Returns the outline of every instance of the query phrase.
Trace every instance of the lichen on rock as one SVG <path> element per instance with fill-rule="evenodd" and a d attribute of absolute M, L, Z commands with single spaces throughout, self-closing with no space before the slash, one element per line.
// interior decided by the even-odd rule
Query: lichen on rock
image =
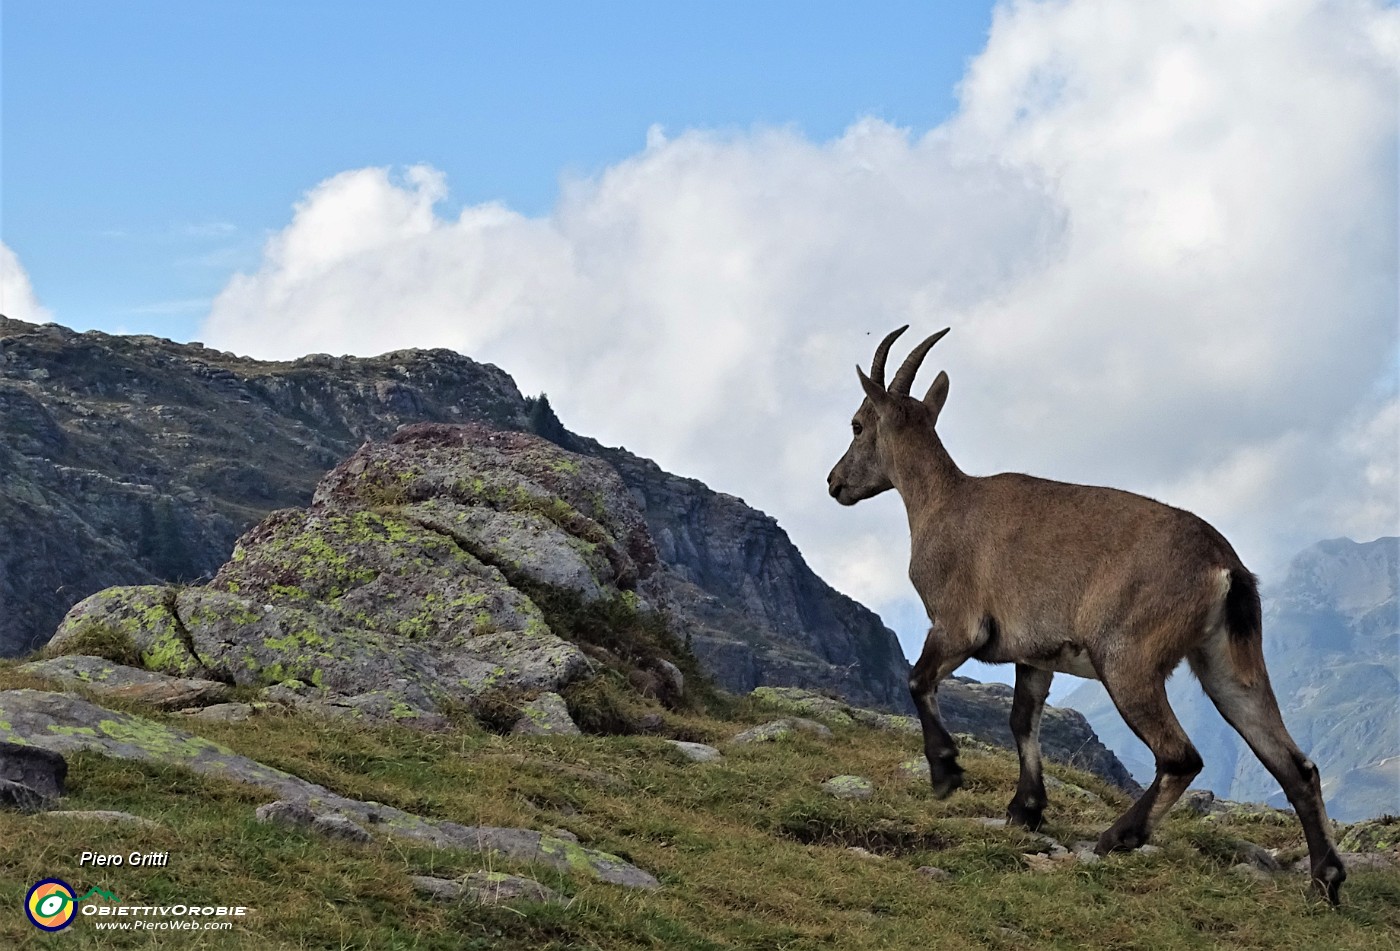
<path fill-rule="evenodd" d="M 658 565 L 645 524 L 621 479 L 606 463 L 572 454 L 537 437 L 474 425 L 408 427 L 385 443 L 368 443 L 324 478 L 309 508 L 276 511 L 239 540 L 230 559 L 206 585 L 179 588 L 154 586 L 108 589 L 75 606 L 52 643 L 51 653 L 67 654 L 102 642 L 111 660 L 140 663 L 151 671 L 179 676 L 198 675 L 236 685 L 269 687 L 293 679 L 311 688 L 304 705 L 327 703 L 327 712 L 413 720 L 492 691 L 555 691 L 590 674 L 594 666 L 579 646 L 556 635 L 528 591 L 559 591 L 584 603 L 617 601 L 632 606 L 644 604 L 633 588 Z M 682 685 L 685 678 L 672 666 L 671 679 Z"/>

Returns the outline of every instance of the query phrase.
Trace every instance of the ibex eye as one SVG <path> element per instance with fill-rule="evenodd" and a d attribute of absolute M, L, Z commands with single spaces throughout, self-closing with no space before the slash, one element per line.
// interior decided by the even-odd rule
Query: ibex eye
<path fill-rule="evenodd" d="M 853 434 L 858 437 L 862 432 L 863 426 L 858 422 L 853 422 L 852 425 Z"/>

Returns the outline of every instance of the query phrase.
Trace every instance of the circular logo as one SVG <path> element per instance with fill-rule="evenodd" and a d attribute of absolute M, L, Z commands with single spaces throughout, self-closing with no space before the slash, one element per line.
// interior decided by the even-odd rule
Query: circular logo
<path fill-rule="evenodd" d="M 39 929 L 52 932 L 63 929 L 72 922 L 76 910 L 73 891 L 67 883 L 58 879 L 47 879 L 39 882 L 30 889 L 26 897 L 25 909 L 30 922 Z"/>

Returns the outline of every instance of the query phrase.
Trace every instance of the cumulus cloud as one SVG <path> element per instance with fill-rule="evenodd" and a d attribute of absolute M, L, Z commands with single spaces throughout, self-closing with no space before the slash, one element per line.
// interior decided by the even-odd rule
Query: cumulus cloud
<path fill-rule="evenodd" d="M 449 184 L 432 167 L 352 169 L 307 192 L 254 271 L 234 278 L 216 301 L 201 337 L 219 346 L 269 357 L 443 345 L 504 366 L 527 392 L 547 391 L 566 424 L 732 493 L 777 516 L 820 572 L 840 588 L 895 618 L 915 614 L 905 570 L 908 531 L 897 498 L 841 510 L 825 496 L 824 475 L 845 447 L 848 419 L 860 396 L 853 369 L 889 328 L 911 322 L 917 334 L 955 327 L 928 359 L 953 377 L 942 429 L 953 456 L 971 473 L 1011 469 L 1138 490 L 1199 511 L 1232 537 L 1248 563 L 1269 571 L 1301 544 L 1332 534 L 1366 537 L 1397 531 L 1396 59 L 1400 59 L 1400 13 L 1374 4 L 1075 1 L 999 6 L 986 49 L 969 65 L 954 118 L 921 134 L 866 117 L 831 142 L 813 142 L 794 130 L 649 132 L 644 149 L 593 178 L 565 183 L 555 210 L 535 219 L 492 204 L 443 215 Z M 900 629 L 911 650 L 923 631 Z"/>
<path fill-rule="evenodd" d="M 27 273 L 12 249 L 0 241 L 0 313 L 9 318 L 35 323 L 49 323 L 53 318 L 49 310 L 41 305 L 36 297 Z"/>

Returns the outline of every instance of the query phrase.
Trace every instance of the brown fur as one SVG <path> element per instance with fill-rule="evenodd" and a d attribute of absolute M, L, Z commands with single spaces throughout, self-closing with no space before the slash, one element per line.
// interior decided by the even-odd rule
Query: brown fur
<path fill-rule="evenodd" d="M 921 402 L 908 394 L 922 357 L 946 330 L 918 346 L 885 389 L 884 359 L 901 328 L 882 341 L 869 377 L 857 368 L 866 397 L 852 421 L 854 441 L 828 477 L 830 494 L 846 506 L 893 488 L 905 502 L 911 534 L 910 577 L 933 623 L 922 654 L 911 674 L 911 693 L 921 717 L 934 789 L 944 796 L 962 783 L 956 747 L 940 720 L 935 697 L 937 683 L 969 658 L 1018 665 L 1012 721 L 1023 772 L 1008 813 L 1013 822 L 1036 828 L 1045 802 L 1036 729 L 1054 669 L 1101 679 L 1128 724 L 1155 754 L 1159 773 L 1147 791 L 1100 839 L 1099 852 L 1138 847 L 1203 766 L 1166 700 L 1165 679 L 1187 657 L 1212 699 L 1279 780 L 1303 822 L 1317 884 L 1335 903 L 1345 874 L 1331 842 L 1316 772 L 1286 733 L 1264 667 L 1257 582 L 1222 535 L 1199 517 L 1148 498 L 1115 489 L 1057 482 L 1020 474 L 969 477 L 954 464 L 935 429 L 950 387 L 946 373 L 940 373 Z"/>

